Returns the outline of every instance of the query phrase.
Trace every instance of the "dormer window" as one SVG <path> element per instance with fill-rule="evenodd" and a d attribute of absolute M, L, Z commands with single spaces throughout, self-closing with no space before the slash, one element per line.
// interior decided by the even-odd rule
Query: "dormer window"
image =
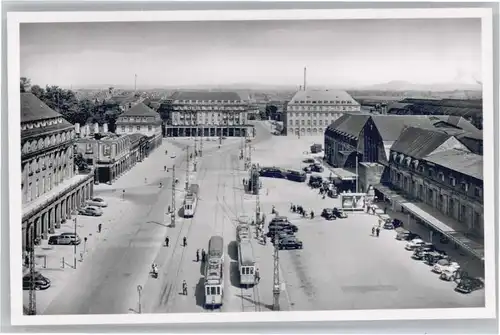
<path fill-rule="evenodd" d="M 468 192 L 469 188 L 469 184 L 467 182 L 463 181 L 462 183 L 461 181 L 461 187 L 462 191 Z"/>
<path fill-rule="evenodd" d="M 450 176 L 449 181 L 451 186 L 456 186 L 456 179 L 452 176 Z"/>
<path fill-rule="evenodd" d="M 442 181 L 443 181 L 444 183 L 445 179 L 444 173 L 440 172 L 438 174 L 438 178 Z"/>
<path fill-rule="evenodd" d="M 434 177 L 435 172 L 433 168 L 429 168 L 428 172 L 428 176 L 430 177 Z"/>

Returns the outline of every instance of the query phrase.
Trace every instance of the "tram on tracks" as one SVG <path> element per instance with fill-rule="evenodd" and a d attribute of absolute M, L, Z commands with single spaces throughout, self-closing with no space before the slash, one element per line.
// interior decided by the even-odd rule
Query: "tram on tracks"
<path fill-rule="evenodd" d="M 186 194 L 183 207 L 183 216 L 187 218 L 193 217 L 195 213 L 197 205 L 198 199 L 199 189 L 199 185 L 197 184 L 191 184 Z"/>
<path fill-rule="evenodd" d="M 253 253 L 252 245 L 250 240 L 243 240 L 238 243 L 238 262 L 240 278 L 240 285 L 246 287 L 255 285 L 258 282 L 256 265 Z"/>
<path fill-rule="evenodd" d="M 223 238 L 220 236 L 212 236 L 209 241 L 208 256 L 207 262 L 205 265 L 205 280 L 204 284 L 205 294 L 205 300 L 204 304 L 205 308 L 219 308 L 223 303 L 224 286 L 223 279 L 223 261 L 224 257 L 223 246 Z"/>
<path fill-rule="evenodd" d="M 239 243 L 244 240 L 249 240 L 250 238 L 250 225 L 246 224 L 239 224 L 236 229 L 236 234 L 237 242 Z"/>

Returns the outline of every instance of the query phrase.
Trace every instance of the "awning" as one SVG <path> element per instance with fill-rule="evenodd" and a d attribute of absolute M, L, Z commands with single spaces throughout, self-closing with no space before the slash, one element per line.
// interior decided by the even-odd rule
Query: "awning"
<path fill-rule="evenodd" d="M 342 168 L 332 168 L 331 170 L 334 175 L 336 175 L 337 178 L 343 181 L 357 180 L 356 179 L 356 174 L 352 172 Z"/>
<path fill-rule="evenodd" d="M 401 195 L 401 193 L 395 190 L 393 190 L 388 187 L 381 184 L 376 184 L 378 185 L 373 185 L 373 188 L 377 190 L 383 194 L 386 198 L 396 202 L 399 203 L 407 202 L 408 201 L 405 197 Z"/>
<path fill-rule="evenodd" d="M 478 258 L 484 261 L 484 246 L 477 241 L 475 241 L 468 237 L 464 231 L 456 231 L 452 226 L 451 219 L 443 215 L 439 215 L 439 213 L 429 213 L 429 208 L 420 208 L 427 205 L 421 204 L 416 204 L 407 202 L 400 205 L 418 217 L 455 242 Z"/>

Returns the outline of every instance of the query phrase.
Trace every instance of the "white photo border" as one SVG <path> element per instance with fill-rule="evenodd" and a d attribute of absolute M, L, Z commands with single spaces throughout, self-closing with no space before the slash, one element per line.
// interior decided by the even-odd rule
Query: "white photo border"
<path fill-rule="evenodd" d="M 494 140 L 493 47 L 492 8 L 419 8 L 417 9 L 353 9 L 283 10 L 208 10 L 87 12 L 7 12 L 8 80 L 9 194 L 11 321 L 12 325 L 75 325 L 120 324 L 207 323 L 242 322 L 280 322 L 341 321 L 438 319 L 483 319 L 496 317 L 495 242 Z M 20 98 L 18 82 L 20 77 L 20 40 L 19 29 L 21 23 L 90 22 L 205 21 L 282 20 L 395 19 L 414 19 L 417 18 L 480 18 L 482 22 L 481 36 L 482 40 L 483 125 L 484 151 L 484 198 L 485 296 L 485 307 L 474 308 L 424 309 L 401 309 L 317 311 L 265 312 L 257 313 L 202 313 L 94 315 L 66 315 L 62 318 L 57 315 L 39 315 L 31 316 L 23 315 L 21 256 L 22 231 L 20 228 L 22 217 L 21 191 L 20 154 Z"/>

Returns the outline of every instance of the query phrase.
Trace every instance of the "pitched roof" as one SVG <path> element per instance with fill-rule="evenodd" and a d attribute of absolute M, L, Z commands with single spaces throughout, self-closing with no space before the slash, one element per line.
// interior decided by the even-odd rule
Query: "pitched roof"
<path fill-rule="evenodd" d="M 37 97 L 31 93 L 21 93 L 21 123 L 25 122 L 29 122 L 47 119 L 52 118 L 61 117 L 62 115 L 49 107 Z"/>
<path fill-rule="evenodd" d="M 457 149 L 451 149 L 449 150 L 443 151 L 432 154 L 426 157 L 425 160 L 458 172 L 475 178 L 483 181 L 483 157 L 480 155 Z"/>
<path fill-rule="evenodd" d="M 358 138 L 361 131 L 365 125 L 370 116 L 369 114 L 344 114 L 327 127 L 327 131 L 335 131 L 347 134 Z"/>
<path fill-rule="evenodd" d="M 409 106 L 413 106 L 412 105 L 411 103 L 406 103 L 396 102 L 388 105 L 388 110 L 393 109 L 403 109 Z"/>
<path fill-rule="evenodd" d="M 344 91 L 338 90 L 331 90 L 303 90 L 299 91 L 294 95 L 289 104 L 297 103 L 299 101 L 306 101 L 310 102 L 315 101 L 349 101 L 353 105 L 360 105 L 351 95 Z"/>
<path fill-rule="evenodd" d="M 220 101 L 225 100 L 225 101 L 229 100 L 233 101 L 238 100 L 242 100 L 239 94 L 235 92 L 231 92 L 203 91 L 177 91 L 172 94 L 171 99 L 174 100 L 197 100 L 206 101 L 210 100 L 214 101 L 216 100 Z"/>
<path fill-rule="evenodd" d="M 425 129 L 414 127 L 409 127 L 404 129 L 397 141 L 392 145 L 391 150 L 419 159 L 423 158 L 431 153 L 450 138 L 453 137 L 452 136 L 441 131 Z"/>
<path fill-rule="evenodd" d="M 477 128 L 471 123 L 461 116 L 453 115 L 433 115 L 428 117 L 432 120 L 437 119 L 450 124 L 454 126 L 464 130 L 465 131 L 470 132 L 476 135 L 483 132 Z"/>
<path fill-rule="evenodd" d="M 415 127 L 429 129 L 433 128 L 433 124 L 428 116 L 422 115 L 373 115 L 372 118 L 384 142 L 385 141 L 396 141 L 400 137 L 401 133 L 405 128 L 410 127 Z"/>
<path fill-rule="evenodd" d="M 122 114 L 119 116 L 158 116 L 159 114 L 141 102 L 133 106 Z"/>

